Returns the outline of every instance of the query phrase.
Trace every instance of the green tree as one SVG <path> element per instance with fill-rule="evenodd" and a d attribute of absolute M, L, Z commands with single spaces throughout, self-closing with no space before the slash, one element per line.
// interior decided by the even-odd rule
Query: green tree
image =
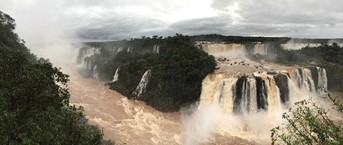
<path fill-rule="evenodd" d="M 27 144 L 32 145 L 48 144 L 55 145 L 70 144 L 91 145 L 99 145 L 106 142 L 102 140 L 103 133 L 95 126 L 89 125 L 83 113 L 82 108 L 78 108 L 69 105 L 69 93 L 67 88 L 68 76 L 60 71 L 60 69 L 53 67 L 51 63 L 43 59 L 38 59 L 32 54 L 29 51 L 13 31 L 15 26 L 14 19 L 0 11 L 0 102 L 0 144 L 11 145 Z"/>
<path fill-rule="evenodd" d="M 130 98 L 137 98 L 144 101 L 148 104 L 161 111 L 178 111 L 181 106 L 190 104 L 198 100 L 200 96 L 202 80 L 210 73 L 214 71 L 216 64 L 213 56 L 211 56 L 195 47 L 188 36 L 178 34 L 173 37 L 168 37 L 160 41 L 163 49 L 160 54 L 135 54 L 119 53 L 112 61 L 118 62 L 122 63 L 120 68 L 118 81 L 110 85 L 112 89 L 116 90 Z M 152 75 L 145 94 L 140 97 L 134 96 L 132 93 L 136 88 L 143 74 L 150 69 Z M 109 67 L 114 66 L 115 62 L 111 62 Z"/>
<path fill-rule="evenodd" d="M 332 120 L 328 114 L 328 110 L 327 110 L 310 100 L 304 100 L 299 102 L 295 103 L 295 107 L 291 108 L 290 112 L 282 114 L 283 120 L 285 118 L 286 124 L 276 127 L 271 130 L 272 134 L 271 136 L 272 144 L 284 143 L 288 145 L 310 145 L 314 144 L 329 145 L 339 145 L 343 144 L 343 128 L 342 124 L 337 121 Z M 333 102 L 334 109 L 342 115 L 340 119 L 343 119 L 343 105 L 339 103 L 339 101 L 329 96 L 329 100 Z"/>

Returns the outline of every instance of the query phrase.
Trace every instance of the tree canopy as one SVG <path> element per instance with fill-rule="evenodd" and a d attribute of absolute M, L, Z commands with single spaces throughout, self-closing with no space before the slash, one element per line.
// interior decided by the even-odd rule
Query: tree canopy
<path fill-rule="evenodd" d="M 44 59 L 38 59 L 25 47 L 24 42 L 14 33 L 15 25 L 15 20 L 8 15 L 0 11 L 0 123 L 0 144 L 14 145 L 21 144 L 52 144 L 56 145 L 63 144 L 68 144 L 99 145 L 105 143 L 102 139 L 103 133 L 95 126 L 87 124 L 87 120 L 84 115 L 81 108 L 69 105 L 69 93 L 67 88 L 68 76 L 55 67 L 48 61 Z"/>

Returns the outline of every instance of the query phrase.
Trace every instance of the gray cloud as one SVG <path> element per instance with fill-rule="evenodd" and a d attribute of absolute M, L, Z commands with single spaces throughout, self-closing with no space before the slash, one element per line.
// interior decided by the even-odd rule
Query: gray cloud
<path fill-rule="evenodd" d="M 77 39 L 94 40 L 99 40 L 118 39 L 134 37 L 158 35 L 172 35 L 176 33 L 190 34 L 195 34 L 216 33 L 228 35 L 251 35 L 274 36 L 307 37 L 325 37 L 330 38 L 343 36 L 343 11 L 341 7 L 343 5 L 343 1 L 339 0 L 329 0 L 325 1 L 309 0 L 286 0 L 282 1 L 268 0 L 186 0 L 177 0 L 171 1 L 163 0 L 159 1 L 153 0 L 63 0 L 56 1 L 35 0 L 2 0 L 0 3 L 0 10 L 8 13 L 16 19 L 18 24 L 18 33 L 30 44 L 43 42 L 64 38 L 80 41 Z"/>
<path fill-rule="evenodd" d="M 299 37 L 342 37 L 342 30 L 340 30 L 343 22 L 343 11 L 340 6 L 343 5 L 343 1 L 339 0 L 318 1 L 314 0 L 301 0 L 303 1 L 293 0 L 282 1 L 266 0 L 255 1 L 247 0 L 215 0 L 211 6 L 215 9 L 221 11 L 226 11 L 230 10 L 229 5 L 238 5 L 238 9 L 236 12 L 240 17 L 239 22 L 241 26 L 245 27 L 244 31 L 248 32 L 254 29 L 256 30 L 261 29 L 261 31 L 256 31 L 256 34 L 261 35 L 266 35 L 270 34 L 277 35 Z M 263 29 L 269 27 L 270 29 L 267 30 Z M 257 25 L 260 28 L 256 28 Z"/>
<path fill-rule="evenodd" d="M 151 35 L 155 35 L 153 34 L 149 34 L 149 32 L 149 31 L 157 29 L 165 26 L 164 23 L 158 20 L 149 18 L 140 18 L 120 17 L 112 17 L 114 18 L 109 18 L 104 20 L 92 22 L 89 24 L 83 27 L 78 29 L 77 32 L 78 36 L 79 36 L 85 39 L 94 40 L 111 40 L 126 39 L 134 37 L 139 37 L 147 34 Z"/>

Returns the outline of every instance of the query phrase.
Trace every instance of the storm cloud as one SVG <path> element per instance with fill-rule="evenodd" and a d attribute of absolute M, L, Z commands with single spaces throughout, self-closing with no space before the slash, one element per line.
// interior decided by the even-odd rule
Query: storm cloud
<path fill-rule="evenodd" d="M 214 33 L 228 35 L 261 36 L 281 36 L 315 38 L 342 38 L 343 26 L 343 1 L 339 0 L 329 0 L 325 1 L 309 0 L 285 0 L 281 1 L 269 0 L 189 0 L 158 0 L 61 0 L 57 1 L 47 0 L 2 0 L 0 3 L 0 9 L 14 17 L 17 21 L 18 27 L 18 32 L 27 42 L 32 44 L 38 41 L 47 41 L 51 39 L 64 38 L 72 38 L 77 41 L 98 40 L 113 40 L 144 36 L 161 35 L 165 36 L 179 33 L 188 35 Z"/>

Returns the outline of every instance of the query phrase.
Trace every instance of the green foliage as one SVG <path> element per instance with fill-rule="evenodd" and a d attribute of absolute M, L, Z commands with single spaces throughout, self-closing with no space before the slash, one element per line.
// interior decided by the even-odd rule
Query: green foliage
<path fill-rule="evenodd" d="M 64 74 L 57 68 L 52 66 L 52 64 L 46 60 L 42 59 L 37 60 L 35 56 L 31 54 L 13 31 L 15 25 L 14 20 L 4 13 L 0 12 L 0 32 L 0 123 L 0 144 L 14 145 L 23 144 L 28 144 L 33 145 L 44 144 L 63 145 L 61 144 L 99 145 L 103 143 L 102 139 L 103 133 L 95 126 L 87 124 L 87 120 L 82 112 L 82 108 L 78 108 L 69 105 L 69 93 L 67 87 L 68 75 Z"/>
<path fill-rule="evenodd" d="M 136 88 L 136 87 L 139 83 L 142 76 L 145 72 L 146 71 L 152 67 L 154 62 L 157 62 L 155 61 L 156 55 L 154 54 L 146 54 L 142 55 L 130 56 L 126 62 L 120 65 L 119 76 L 119 80 L 113 84 L 112 83 L 111 88 L 116 90 L 124 94 L 130 98 L 134 98 L 136 96 L 132 96 L 132 91 L 133 93 Z M 117 60 L 119 59 L 114 59 Z"/>
<path fill-rule="evenodd" d="M 328 111 L 321 107 L 311 101 L 299 101 L 288 113 L 284 113 L 282 117 L 286 120 L 286 124 L 272 129 L 272 143 L 277 144 L 281 142 L 289 145 L 298 144 L 310 145 L 311 144 L 330 144 L 338 145 L 343 144 L 343 129 L 341 123 L 332 120 L 328 115 Z M 306 47 L 299 50 L 295 50 L 287 51 L 289 50 L 278 49 L 276 59 L 278 63 L 289 64 L 296 64 L 304 66 L 314 65 L 322 67 L 327 70 L 328 82 L 328 87 L 330 90 L 341 91 L 343 90 L 343 86 L 341 82 L 343 81 L 343 49 L 336 44 L 329 45 L 324 45 L 317 47 Z M 333 104 L 333 105 L 339 114 L 343 115 L 343 106 L 335 99 L 329 96 L 329 98 Z M 343 119 L 341 115 L 341 119 Z"/>
<path fill-rule="evenodd" d="M 272 144 L 280 143 L 282 142 L 289 145 L 310 145 L 314 144 L 333 145 L 341 145 L 343 142 L 343 126 L 337 121 L 333 121 L 328 115 L 328 111 L 310 100 L 304 100 L 299 102 L 295 103 L 295 107 L 291 108 L 288 113 L 284 113 L 282 117 L 286 120 L 286 124 L 276 127 L 271 130 L 272 134 Z M 343 114 L 343 106 L 335 99 L 329 96 L 329 98 L 333 103 L 334 109 L 338 111 L 342 116 Z M 343 115 L 342 117 L 339 119 L 343 119 Z"/>
<path fill-rule="evenodd" d="M 343 80 L 343 48 L 338 46 L 338 45 L 334 43 L 331 45 L 324 45 L 317 47 L 306 47 L 299 50 L 284 50 L 281 48 L 277 49 L 276 54 L 276 62 L 279 63 L 288 65 L 292 65 L 297 64 L 301 66 L 309 67 L 314 66 L 319 66 L 324 68 L 327 70 L 328 82 L 329 82 L 328 87 L 330 90 L 343 91 L 343 84 L 341 83 Z"/>
<path fill-rule="evenodd" d="M 160 41 L 162 50 L 161 54 L 133 54 L 129 55 L 125 53 L 119 54 L 114 58 L 110 64 L 113 66 L 114 62 L 118 62 L 121 61 L 118 81 L 110 85 L 112 89 L 114 89 L 122 93 L 130 98 L 137 98 L 137 96 L 132 95 L 145 71 L 150 69 L 152 72 L 152 76 L 146 92 L 143 96 L 138 98 L 139 99 L 144 101 L 148 104 L 161 111 L 177 111 L 181 106 L 189 104 L 199 99 L 201 88 L 201 82 L 206 76 L 208 74 L 214 71 L 216 64 L 213 56 L 210 56 L 204 52 L 193 46 L 193 44 L 188 36 L 177 35 L 173 37 L 168 37 Z"/>

